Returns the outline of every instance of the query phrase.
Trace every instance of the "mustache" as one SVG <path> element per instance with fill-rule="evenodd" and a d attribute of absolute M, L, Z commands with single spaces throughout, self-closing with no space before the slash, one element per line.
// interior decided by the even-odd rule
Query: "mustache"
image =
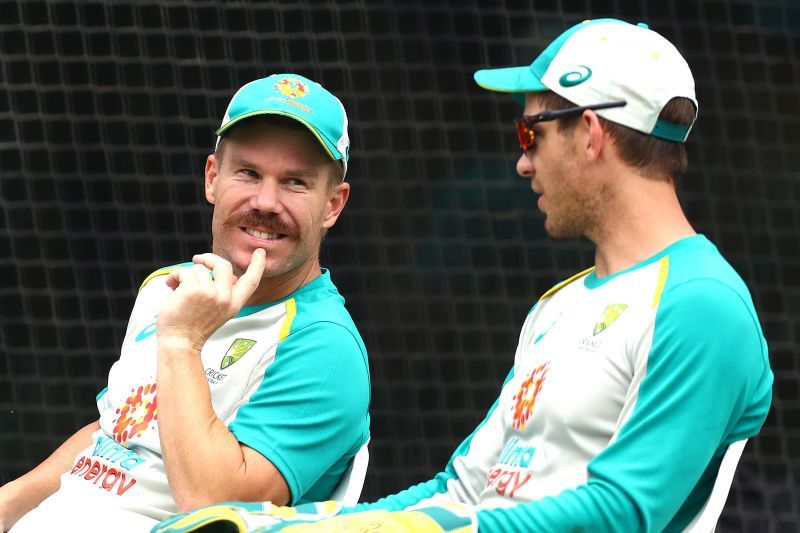
<path fill-rule="evenodd" d="M 263 228 L 272 233 L 291 234 L 293 231 L 293 225 L 286 221 L 276 214 L 263 214 L 257 211 L 252 210 L 237 215 L 225 222 L 223 226 L 232 227 L 242 227 L 242 226 Z"/>

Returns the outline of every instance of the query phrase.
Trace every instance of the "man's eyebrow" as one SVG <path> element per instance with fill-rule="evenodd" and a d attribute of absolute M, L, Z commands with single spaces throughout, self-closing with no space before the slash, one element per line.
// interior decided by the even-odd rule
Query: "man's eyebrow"
<path fill-rule="evenodd" d="M 318 172 L 311 170 L 304 169 L 300 168 L 301 169 L 290 169 L 282 173 L 283 177 L 300 178 L 310 178 L 314 179 L 319 177 Z"/>
<path fill-rule="evenodd" d="M 318 173 L 311 169 L 307 169 L 300 167 L 301 168 L 288 169 L 282 173 L 282 177 L 297 178 L 318 178 Z M 229 159 L 232 165 L 250 168 L 255 170 L 259 170 L 259 165 L 245 158 L 233 154 Z"/>
<path fill-rule="evenodd" d="M 242 157 L 235 155 L 231 155 L 228 159 L 233 165 L 237 166 L 241 166 L 251 168 L 257 167 L 256 164 Z"/>

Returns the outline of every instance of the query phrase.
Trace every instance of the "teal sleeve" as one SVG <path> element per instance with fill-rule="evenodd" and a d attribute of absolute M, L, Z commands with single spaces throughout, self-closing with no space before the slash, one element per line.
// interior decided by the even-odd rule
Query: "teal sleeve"
<path fill-rule="evenodd" d="M 426 482 L 420 483 L 397 493 L 380 499 L 372 503 L 362 503 L 350 508 L 344 508 L 339 512 L 342 514 L 374 510 L 401 511 L 437 494 L 447 492 L 447 481 L 455 477 L 454 471 L 448 466 L 445 471 L 437 474 L 434 478 Z"/>
<path fill-rule="evenodd" d="M 269 460 L 282 474 L 291 492 L 291 504 L 315 499 L 326 500 L 347 465 L 349 459 L 368 438 L 369 377 L 366 357 L 352 333 L 341 325 L 328 322 L 316 322 L 293 332 L 278 345 L 274 362 L 268 367 L 263 380 L 248 402 L 241 407 L 229 428 L 240 442 L 256 450 Z"/>
<path fill-rule="evenodd" d="M 709 493 L 721 457 L 729 443 L 757 434 L 766 417 L 771 399 L 772 374 L 769 368 L 765 342 L 751 304 L 729 287 L 711 280 L 694 280 L 674 287 L 664 294 L 656 317 L 655 330 L 646 369 L 631 416 L 618 433 L 618 438 L 590 462 L 588 483 L 554 496 L 509 508 L 479 511 L 478 515 L 480 531 L 681 531 L 699 510 Z"/>

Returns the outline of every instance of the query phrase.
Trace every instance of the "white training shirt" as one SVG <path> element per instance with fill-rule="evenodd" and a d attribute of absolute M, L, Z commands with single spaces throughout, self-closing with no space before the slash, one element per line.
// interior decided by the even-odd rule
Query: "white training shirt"
<path fill-rule="evenodd" d="M 493 408 L 472 434 L 457 448 L 445 470 L 432 480 L 371 504 L 363 504 L 344 512 L 378 509 L 397 510 L 455 500 L 476 507 L 480 531 L 681 531 L 699 511 L 710 493 L 722 456 L 730 443 L 755 435 L 763 424 L 771 401 L 772 376 L 765 341 L 746 286 L 705 236 L 682 239 L 653 257 L 626 270 L 601 279 L 590 269 L 556 286 L 542 297 L 525 319 L 512 369 Z"/>
<path fill-rule="evenodd" d="M 366 349 L 327 270 L 318 277 L 284 299 L 264 305 L 246 307 L 214 333 L 202 349 L 201 356 L 215 412 L 239 441 L 263 454 L 283 475 L 291 492 L 291 504 L 327 499 L 353 456 L 369 437 L 369 375 Z M 181 265 L 156 271 L 142 285 L 128 325 L 119 360 L 110 369 L 108 387 L 97 396 L 101 429 L 94 433 L 92 443 L 76 457 L 72 468 L 62 476 L 60 489 L 37 509 L 25 516 L 14 529 L 15 533 L 46 530 L 63 525 L 86 525 L 97 513 L 118 518 L 139 515 L 160 521 L 177 511 L 165 474 L 159 439 L 156 372 L 157 362 L 155 324 L 159 308 L 172 291 L 165 284 L 167 272 Z M 110 531 L 118 527 L 106 524 Z"/>

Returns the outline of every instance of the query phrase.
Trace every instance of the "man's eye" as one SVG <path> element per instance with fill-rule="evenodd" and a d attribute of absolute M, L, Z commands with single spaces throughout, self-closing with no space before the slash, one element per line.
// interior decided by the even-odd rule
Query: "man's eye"
<path fill-rule="evenodd" d="M 245 169 L 240 169 L 239 173 L 246 176 L 251 177 L 258 177 L 258 176 L 257 172 L 251 169 Z"/>

